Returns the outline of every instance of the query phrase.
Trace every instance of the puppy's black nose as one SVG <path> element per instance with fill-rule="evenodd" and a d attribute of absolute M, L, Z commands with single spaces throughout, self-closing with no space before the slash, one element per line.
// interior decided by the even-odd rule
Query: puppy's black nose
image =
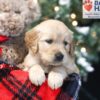
<path fill-rule="evenodd" d="M 59 52 L 55 54 L 55 61 L 62 61 L 64 56 L 61 52 Z"/>

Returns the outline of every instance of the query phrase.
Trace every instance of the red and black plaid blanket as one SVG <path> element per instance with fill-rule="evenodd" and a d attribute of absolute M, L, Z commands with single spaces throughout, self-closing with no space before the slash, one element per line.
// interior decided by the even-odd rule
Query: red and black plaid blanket
<path fill-rule="evenodd" d="M 1 62 L 0 67 L 0 100 L 77 100 L 77 98 L 79 90 L 80 85 L 79 83 L 80 79 L 79 75 L 75 74 L 74 73 L 69 76 L 70 79 L 69 80 L 65 80 L 65 81 L 62 87 L 56 90 L 53 90 L 48 86 L 47 81 L 41 86 L 39 87 L 37 87 L 30 82 L 28 78 L 28 73 L 21 70 L 16 67 L 13 67 L 7 64 L 5 64 Z"/>
<path fill-rule="evenodd" d="M 56 90 L 53 90 L 48 86 L 47 81 L 39 87 L 37 87 L 30 82 L 28 76 L 28 72 L 23 71 L 14 66 L 7 64 L 1 61 L 0 62 L 0 100 L 77 100 L 79 90 L 80 86 L 80 76 L 74 73 L 70 75 L 69 76 L 69 81 L 67 78 L 64 82 L 63 86 L 60 88 Z M 4 41 L 8 40 L 8 38 L 4 36 L 0 36 L 0 42 L 4 42 Z M 2 48 L 0 48 L 0 55 L 2 52 Z"/>

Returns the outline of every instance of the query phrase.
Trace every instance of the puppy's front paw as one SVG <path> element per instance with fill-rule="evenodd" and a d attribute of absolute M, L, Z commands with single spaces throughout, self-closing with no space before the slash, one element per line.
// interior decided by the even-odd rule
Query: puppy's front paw
<path fill-rule="evenodd" d="M 61 74 L 56 72 L 51 72 L 48 77 L 48 84 L 52 89 L 56 89 L 62 86 L 63 82 L 63 78 Z"/>
<path fill-rule="evenodd" d="M 43 85 L 41 84 L 46 81 L 45 80 L 45 78 L 46 80 L 44 72 L 42 69 L 38 68 L 38 66 L 36 66 L 31 68 L 30 67 L 29 74 L 29 78 L 31 82 L 37 86 Z"/>

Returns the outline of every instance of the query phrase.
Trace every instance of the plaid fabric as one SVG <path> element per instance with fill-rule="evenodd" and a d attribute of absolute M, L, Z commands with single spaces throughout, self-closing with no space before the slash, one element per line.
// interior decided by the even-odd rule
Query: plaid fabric
<path fill-rule="evenodd" d="M 77 99 L 77 95 L 78 95 L 80 85 L 79 82 L 80 78 L 79 75 L 75 74 L 71 74 L 69 77 L 69 80 L 65 80 L 65 81 L 62 87 L 56 90 L 53 90 L 48 86 L 47 81 L 41 86 L 39 87 L 37 87 L 30 82 L 28 78 L 28 73 L 18 69 L 17 67 L 13 67 L 7 64 L 3 64 L 1 61 L 0 64 L 1 62 L 0 67 L 0 100 L 75 100 Z"/>

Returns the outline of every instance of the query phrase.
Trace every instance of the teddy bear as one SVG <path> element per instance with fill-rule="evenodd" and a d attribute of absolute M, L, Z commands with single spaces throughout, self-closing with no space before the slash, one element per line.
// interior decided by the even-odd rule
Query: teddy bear
<path fill-rule="evenodd" d="M 17 64 L 21 62 L 22 62 L 22 61 L 24 57 L 27 53 L 27 50 L 25 46 L 24 39 L 24 34 L 28 29 L 32 22 L 33 22 L 39 19 L 41 15 L 40 7 L 38 1 L 39 0 L 0 0 L 0 36 L 4 36 L 8 39 L 7 40 L 3 42 L 0 42 L 0 49 L 2 52 L 0 55 L 0 61 L 3 61 L 9 64 Z"/>

